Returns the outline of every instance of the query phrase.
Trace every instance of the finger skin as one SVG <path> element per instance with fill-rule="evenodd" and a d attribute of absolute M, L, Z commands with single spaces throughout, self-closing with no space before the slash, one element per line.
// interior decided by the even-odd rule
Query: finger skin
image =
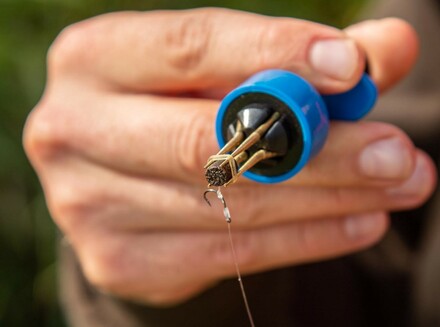
<path fill-rule="evenodd" d="M 132 234 L 111 233 L 87 229 L 77 235 L 81 237 L 71 239 L 83 264 L 84 271 L 88 279 L 99 288 L 121 296 L 156 305 L 168 305 L 185 300 L 220 279 L 234 276 L 235 270 L 231 257 L 229 242 L 226 232 L 171 232 Z M 365 216 L 367 230 L 356 234 L 352 233 L 352 218 L 339 218 L 274 226 L 268 228 L 249 231 L 237 231 L 233 233 L 234 244 L 242 272 L 246 274 L 315 260 L 322 260 L 361 249 L 377 241 L 388 227 L 388 220 L 384 212 Z"/>
<path fill-rule="evenodd" d="M 56 153 L 62 151 L 71 151 L 101 165 L 127 173 L 146 177 L 155 176 L 200 185 L 206 185 L 203 169 L 207 159 L 218 151 L 214 130 L 215 111 L 218 105 L 218 101 L 165 98 L 138 95 L 134 96 L 109 95 L 100 96 L 90 104 L 88 99 L 77 98 L 72 108 L 60 104 L 42 103 L 28 122 L 26 147 L 30 154 L 34 151 Z M 290 185 L 326 186 L 330 187 L 391 185 L 399 183 L 409 177 L 414 167 L 415 157 L 414 146 L 407 136 L 397 128 L 387 124 L 371 122 L 348 123 L 338 122 L 332 124 L 327 142 L 322 152 L 305 167 L 301 173 L 285 183 Z M 402 145 L 402 161 L 406 162 L 404 173 L 392 179 L 367 176 L 360 171 L 360 158 L 364 149 L 370 144 L 390 138 L 398 139 Z M 75 107 L 94 107 L 85 115 Z M 239 183 L 250 183 L 247 179 L 241 178 Z M 93 121 L 93 128 L 85 128 Z"/>
<path fill-rule="evenodd" d="M 145 178 L 124 174 L 101 167 L 74 156 L 64 156 L 40 169 L 39 174 L 47 199 L 49 210 L 57 223 L 65 233 L 69 234 L 76 231 L 79 226 L 88 226 L 92 229 L 96 226 L 105 226 L 110 229 L 122 232 L 131 232 L 153 230 L 217 230 L 223 228 L 224 222 L 221 205 L 215 198 L 211 199 L 213 207 L 209 207 L 204 201 L 202 195 L 205 188 L 157 178 Z M 328 216 L 341 216 L 374 211 L 399 210 L 415 207 L 424 202 L 431 193 L 435 184 L 435 170 L 431 161 L 424 153 L 418 153 L 417 158 L 417 167 L 412 177 L 402 185 L 389 187 L 338 187 L 340 188 L 276 185 L 237 185 L 223 191 L 227 204 L 231 211 L 235 226 L 239 229 L 249 229 L 296 221 L 313 220 Z"/>
<path fill-rule="evenodd" d="M 55 80 L 71 75 L 78 76 L 87 82 L 92 82 L 97 79 L 110 88 L 135 92 L 164 92 L 168 93 L 187 91 L 232 88 L 253 74 L 265 69 L 277 68 L 290 70 L 299 74 L 309 80 L 319 89 L 327 93 L 341 92 L 354 86 L 359 79 L 364 68 L 364 54 L 359 48 L 356 54 L 357 67 L 350 78 L 341 81 L 319 73 L 312 66 L 309 61 L 309 54 L 312 44 L 320 40 L 347 39 L 346 34 L 340 30 L 319 24 L 291 18 L 275 18 L 226 9 L 203 8 L 183 11 L 125 12 L 103 15 L 71 26 L 65 29 L 54 43 L 49 54 L 49 80 Z"/>
<path fill-rule="evenodd" d="M 402 20 L 397 18 L 388 18 L 377 21 L 371 20 L 362 22 L 351 26 L 345 30 L 348 35 L 357 41 L 360 46 L 366 51 L 370 69 L 370 73 L 379 89 L 384 92 L 408 74 L 417 59 L 419 50 L 419 43 L 417 35 L 415 31 L 409 24 Z"/>

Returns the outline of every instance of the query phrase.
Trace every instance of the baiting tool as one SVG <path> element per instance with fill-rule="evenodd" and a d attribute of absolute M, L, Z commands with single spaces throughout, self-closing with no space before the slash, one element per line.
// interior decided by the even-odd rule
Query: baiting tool
<path fill-rule="evenodd" d="M 222 101 L 216 117 L 215 129 L 220 151 L 209 158 L 205 166 L 205 176 L 209 186 L 227 186 L 235 182 L 242 175 L 259 183 L 276 183 L 284 181 L 294 176 L 323 148 L 328 135 L 330 120 L 356 121 L 365 116 L 374 106 L 378 93 L 376 86 L 368 75 L 364 74 L 358 84 L 352 89 L 343 93 L 332 95 L 322 95 L 305 79 L 289 71 L 273 69 L 260 72 L 251 77 L 227 95 Z"/>

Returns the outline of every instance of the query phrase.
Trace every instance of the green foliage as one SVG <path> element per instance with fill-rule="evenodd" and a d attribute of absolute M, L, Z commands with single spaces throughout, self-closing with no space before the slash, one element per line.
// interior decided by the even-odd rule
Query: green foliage
<path fill-rule="evenodd" d="M 43 91 L 45 82 L 45 55 L 50 44 L 63 27 L 80 20 L 102 13 L 120 10 L 180 9 L 207 6 L 229 7 L 271 15 L 299 17 L 339 26 L 346 26 L 365 0 L 336 0 L 332 1 L 316 0 L 275 0 L 271 1 L 259 0 L 248 1 L 240 0 L 193 0 L 187 1 L 165 0 L 0 0 L 0 180 L 0 326 L 63 326 L 57 303 L 56 284 L 56 247 L 57 231 L 48 214 L 43 195 L 36 177 L 26 159 L 21 146 L 21 133 L 27 114 L 37 102 Z"/>

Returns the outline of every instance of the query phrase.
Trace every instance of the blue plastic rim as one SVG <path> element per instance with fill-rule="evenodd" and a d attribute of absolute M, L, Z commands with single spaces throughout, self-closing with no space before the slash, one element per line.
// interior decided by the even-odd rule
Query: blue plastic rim
<path fill-rule="evenodd" d="M 323 99 L 327 106 L 330 118 L 332 120 L 356 121 L 362 118 L 368 114 L 374 106 L 377 100 L 378 95 L 378 91 L 376 86 L 370 77 L 366 74 L 364 74 L 360 81 L 355 87 L 348 91 L 343 93 L 323 96 Z"/>
<path fill-rule="evenodd" d="M 322 97 L 311 84 L 299 76 L 290 72 L 282 70 L 267 70 L 254 75 L 231 92 L 223 100 L 216 117 L 216 135 L 220 149 L 227 143 L 223 134 L 223 121 L 231 103 L 236 99 L 244 94 L 259 93 L 265 93 L 276 98 L 284 103 L 291 110 L 298 120 L 303 140 L 303 151 L 297 164 L 290 170 L 278 176 L 265 176 L 248 171 L 244 173 L 245 177 L 260 183 L 278 183 L 291 178 L 303 168 L 311 158 L 317 155 L 324 145 L 327 138 L 329 126 L 329 115 L 331 119 L 356 120 L 362 117 L 370 111 L 377 99 L 377 90 L 370 78 L 366 74 L 361 80 L 357 86 L 351 90 L 342 94 L 327 96 Z"/>
<path fill-rule="evenodd" d="M 310 125 L 300 111 L 300 109 L 296 103 L 289 103 L 288 99 L 286 99 L 284 94 L 277 92 L 278 90 L 265 87 L 261 85 L 256 86 L 245 86 L 235 89 L 225 97 L 219 110 L 216 121 L 216 130 L 217 140 L 221 149 L 226 143 L 226 141 L 222 133 L 223 119 L 228 109 L 231 102 L 243 94 L 251 92 L 265 93 L 274 96 L 285 103 L 295 114 L 301 127 L 304 146 L 300 159 L 296 166 L 291 170 L 284 174 L 276 176 L 267 176 L 254 173 L 250 171 L 245 172 L 243 176 L 260 183 L 278 183 L 288 179 L 295 175 L 308 161 L 312 148 Z"/>

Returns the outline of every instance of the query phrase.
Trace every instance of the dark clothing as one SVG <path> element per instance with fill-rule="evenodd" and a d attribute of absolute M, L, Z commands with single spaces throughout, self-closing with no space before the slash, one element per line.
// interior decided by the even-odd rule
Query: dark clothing
<path fill-rule="evenodd" d="M 244 278 L 250 304 L 257 326 L 311 326 L 315 327 L 374 326 L 440 326 L 440 194 L 438 190 L 432 200 L 420 209 L 394 215 L 391 230 L 380 244 L 366 251 L 334 260 L 287 268 L 250 276 Z M 220 327 L 249 326 L 237 280 L 227 280 L 197 297 L 181 305 L 166 309 L 151 308 L 126 302 L 99 293 L 86 282 L 71 250 L 65 245 L 61 253 L 61 282 L 63 303 L 72 326 L 98 327 L 165 327 L 169 326 Z M 379 3 L 375 16 L 400 16 L 410 21 L 419 32 L 422 40 L 422 54 L 420 62 L 409 78 L 381 100 L 372 119 L 393 122 L 408 132 L 418 146 L 428 151 L 438 164 L 440 160 L 440 37 L 440 11 L 436 0 L 392 0 Z"/>

